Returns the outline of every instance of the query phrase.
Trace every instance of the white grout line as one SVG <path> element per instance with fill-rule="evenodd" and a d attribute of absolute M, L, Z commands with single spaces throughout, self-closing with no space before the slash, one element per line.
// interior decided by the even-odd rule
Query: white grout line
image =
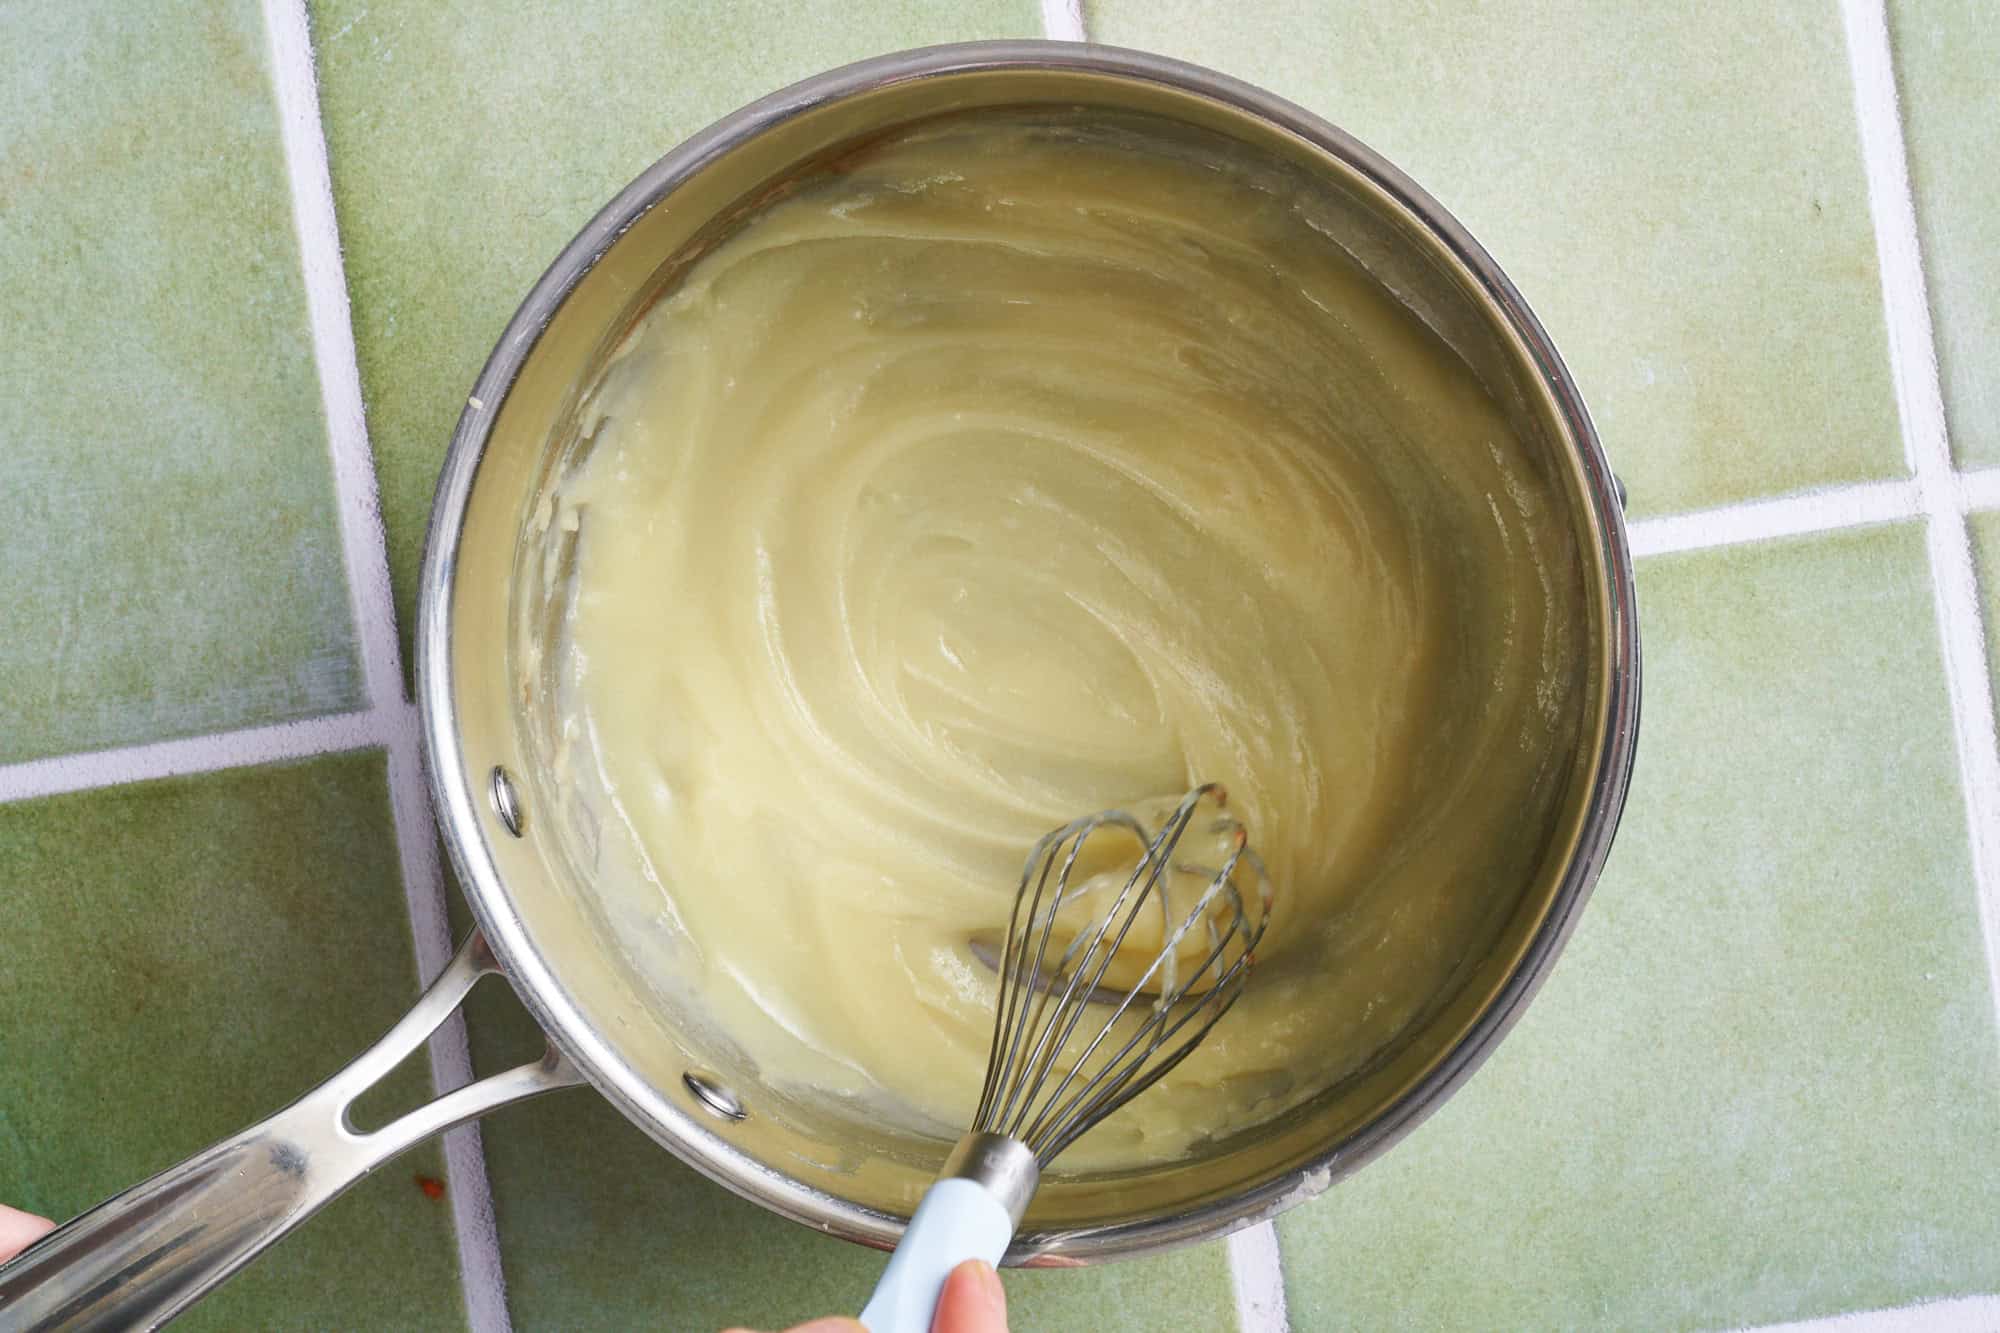
<path fill-rule="evenodd" d="M 1927 1302 L 1902 1308 L 1855 1312 L 1802 1321 L 1760 1326 L 1754 1333 L 1965 1333 L 1969 1330 L 2000 1331 L 2000 1296 L 1976 1296 Z"/>
<path fill-rule="evenodd" d="M 1918 489 L 1914 481 L 1900 480 L 1854 485 L 1770 499 L 1745 502 L 1704 511 L 1636 520 L 1629 527 L 1635 557 L 1709 548 L 1911 518 L 1920 513 Z"/>
<path fill-rule="evenodd" d="M 1227 1238 L 1228 1256 L 1240 1333 L 1287 1333 L 1290 1328 L 1282 1275 L 1280 1247 L 1274 1223 L 1268 1221 L 1234 1232 Z"/>
<path fill-rule="evenodd" d="M 453 952 L 438 839 L 422 766 L 418 715 L 413 705 L 403 705 L 395 711 L 389 755 L 389 784 L 400 859 L 421 977 L 428 985 L 450 961 Z M 503 1333 L 510 1328 L 496 1218 L 477 1121 L 447 1131 L 443 1138 L 469 1323 L 474 1333 Z M 461 1007 L 433 1035 L 428 1046 L 435 1088 L 442 1093 L 474 1081 L 468 1036 Z"/>
<path fill-rule="evenodd" d="M 327 423 L 343 548 L 371 710 L 382 720 L 393 816 L 419 978 L 427 986 L 448 964 L 452 950 L 437 839 L 424 783 L 415 710 L 405 699 L 400 650 L 374 464 L 368 438 L 308 22 L 303 0 L 264 0 L 275 90 L 307 300 L 307 310 Z M 444 1145 L 467 1317 L 474 1333 L 504 1333 L 510 1326 L 489 1182 L 476 1125 L 448 1133 Z M 472 1070 L 463 1018 L 456 1013 L 427 1043 L 433 1083 L 440 1094 L 471 1082 Z"/>
<path fill-rule="evenodd" d="M 386 745 L 382 718 L 372 710 L 324 716 L 196 737 L 0 765 L 0 802 L 16 801 L 187 774 L 204 773 Z"/>
<path fill-rule="evenodd" d="M 1041 12 L 1044 35 L 1049 39 L 1082 42 L 1088 40 L 1082 10 L 1082 0 L 1041 0 Z"/>
<path fill-rule="evenodd" d="M 1841 0 L 1871 214 L 1876 237 L 1892 375 L 1907 459 L 1921 483 L 1950 473 L 1943 408 L 1900 118 L 1899 105 L 1883 0 Z"/>
<path fill-rule="evenodd" d="M 1972 876 L 1994 1003 L 2000 1010 L 2000 745 L 1996 745 L 1992 686 L 1964 508 L 1966 497 L 1953 471 L 1883 0 L 1841 0 L 1871 212 L 1876 235 L 1892 371 L 1905 447 L 1926 519 L 1926 540 L 1969 833 Z"/>
<path fill-rule="evenodd" d="M 1959 473 L 1957 479 L 1961 501 L 1968 511 L 1976 511 L 2000 509 L 2000 467 L 1995 467 Z"/>
<path fill-rule="evenodd" d="M 373 460 L 368 447 L 347 288 L 339 245 L 306 16 L 302 0 L 266 0 L 264 7 L 273 64 L 273 79 L 305 287 L 308 319 L 328 432 L 342 543 L 367 695 L 377 708 L 403 697 L 394 610 Z"/>

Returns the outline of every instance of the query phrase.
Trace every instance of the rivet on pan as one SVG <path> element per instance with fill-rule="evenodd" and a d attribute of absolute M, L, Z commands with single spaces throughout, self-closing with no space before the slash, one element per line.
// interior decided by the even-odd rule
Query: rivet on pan
<path fill-rule="evenodd" d="M 1629 509 L 1629 503 L 1627 489 L 1621 478 L 1614 473 L 1612 477 L 1614 489 L 1622 512 Z"/>
<path fill-rule="evenodd" d="M 747 1118 L 747 1112 L 741 1102 L 733 1092 L 705 1073 L 690 1071 L 683 1074 L 684 1085 L 707 1110 L 720 1117 L 732 1121 L 741 1121 Z"/>
<path fill-rule="evenodd" d="M 503 767 L 496 765 L 491 772 L 490 796 L 494 809 L 500 820 L 509 833 L 518 838 L 522 836 L 523 816 L 514 784 Z"/>

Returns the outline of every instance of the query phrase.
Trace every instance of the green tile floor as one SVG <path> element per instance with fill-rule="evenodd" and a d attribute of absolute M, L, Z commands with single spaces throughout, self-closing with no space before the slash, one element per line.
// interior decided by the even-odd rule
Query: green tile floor
<path fill-rule="evenodd" d="M 1969 643 L 2000 660 L 2000 411 L 1985 350 L 2000 342 L 2000 242 L 1991 215 L 1994 26 L 1980 0 L 1890 0 L 1885 11 L 1947 425 L 1967 502 L 1855 529 L 1841 488 L 1907 478 L 1858 120 L 1900 113 L 1856 98 L 1847 41 L 1881 41 L 1867 1 L 1664 7 L 1581 0 L 1328 4 L 1102 0 L 1084 7 L 1089 35 L 1207 62 L 1291 95 L 1386 152 L 1470 224 L 1522 287 L 1572 361 L 1628 487 L 1641 547 L 1696 546 L 1642 561 L 1646 729 L 1627 821 L 1598 894 L 1544 993 L 1486 1069 L 1403 1146 L 1279 1224 L 1276 1274 L 1214 1245 L 1100 1270 L 1009 1274 L 1017 1330 L 1174 1329 L 1269 1329 L 1722 1328 L 1863 1312 L 1840 1330 L 2000 1327 L 2000 1057 L 1982 908 L 2000 914 L 2000 865 L 1973 852 L 1967 819 L 1999 824 L 1989 686 L 1964 679 Z M 391 808 L 420 799 L 399 706 L 369 712 L 392 747 L 315 755 L 328 730 L 270 733 L 270 725 L 367 709 L 338 506 L 301 272 L 335 258 L 334 237 L 296 233 L 277 112 L 266 20 L 297 0 L 142 7 L 93 2 L 0 9 L 0 593 L 0 1200 L 64 1216 L 285 1102 L 361 1048 L 416 992 L 412 916 L 441 886 L 403 881 Z M 525 287 L 599 203 L 686 132 L 787 80 L 862 54 L 932 41 L 1043 32 L 1034 0 L 674 9 L 330 0 L 308 16 L 385 542 L 404 634 L 432 478 L 466 386 Z M 428 1146 L 363 1184 L 188 1317 L 190 1328 L 765 1328 L 859 1301 L 880 1258 L 776 1221 L 692 1175 L 586 1091 L 496 1114 L 460 1177 Z M 503 985 L 488 982 L 467 1006 L 473 1063 L 488 1072 L 533 1049 L 536 1033 Z M 1978 598 L 1934 594 L 1930 529 L 1974 544 Z M 1779 498 L 1781 541 L 1698 511 Z M 419 1060 L 391 1094 L 413 1099 L 430 1083 Z M 468 1302 L 463 1271 L 506 1276 Z"/>
<path fill-rule="evenodd" d="M 299 261 L 256 0 L 207 5 L 198 20 L 183 9 L 90 0 L 57 6 L 11 5 L 0 11 L 0 437 L 7 467 L 0 537 L 9 625 L 0 639 L 0 762 L 176 737 L 353 708 L 361 691 Z"/>

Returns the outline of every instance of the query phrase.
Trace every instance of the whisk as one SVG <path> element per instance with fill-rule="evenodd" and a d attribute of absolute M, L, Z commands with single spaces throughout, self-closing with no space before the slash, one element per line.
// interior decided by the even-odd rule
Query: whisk
<path fill-rule="evenodd" d="M 1241 994 L 1269 914 L 1273 888 L 1240 823 L 1224 813 L 1225 791 L 1212 783 L 1187 793 L 1153 832 L 1132 813 L 1107 811 L 1078 819 L 1042 837 L 1027 859 L 1002 948 L 988 960 L 1000 974 L 999 997 L 985 1081 L 976 1115 L 923 1198 L 860 1318 L 872 1333 L 928 1333 L 946 1275 L 964 1259 L 1001 1260 L 1048 1164 L 1075 1140 L 1170 1072 L 1203 1040 Z M 1124 878 L 1091 868 L 1114 842 L 1141 850 Z"/>

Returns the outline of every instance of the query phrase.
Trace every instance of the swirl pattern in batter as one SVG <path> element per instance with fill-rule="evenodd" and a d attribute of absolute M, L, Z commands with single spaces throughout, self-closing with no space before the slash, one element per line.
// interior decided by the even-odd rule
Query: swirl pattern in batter
<path fill-rule="evenodd" d="M 1144 126 L 1026 115 L 940 122 L 877 145 L 749 216 L 686 270 L 623 344 L 586 406 L 591 448 L 557 493 L 564 522 L 580 532 L 564 663 L 566 705 L 646 885 L 689 942 L 703 1004 L 770 1081 L 863 1102 L 886 1120 L 954 1138 L 978 1096 L 996 987 L 966 941 L 1004 922 L 1024 853 L 1041 833 L 1083 812 L 1222 781 L 1280 890 L 1252 988 L 1197 1056 L 1073 1150 L 1080 1166 L 1168 1159 L 1325 1089 L 1396 1039 L 1491 942 L 1540 851 L 1575 744 L 1583 588 L 1561 505 L 1473 372 L 1317 225 L 1312 183 L 1288 169 Z"/>

